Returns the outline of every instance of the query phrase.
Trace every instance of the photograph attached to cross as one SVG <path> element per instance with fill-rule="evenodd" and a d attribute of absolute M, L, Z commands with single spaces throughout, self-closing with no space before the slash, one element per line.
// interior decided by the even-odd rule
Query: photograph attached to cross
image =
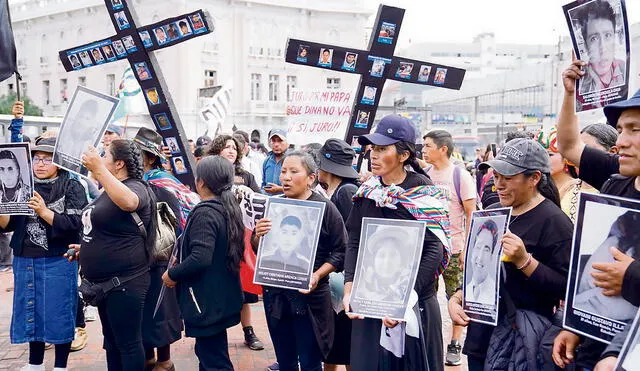
<path fill-rule="evenodd" d="M 398 57 L 394 54 L 405 10 L 395 7 L 380 5 L 367 50 L 361 50 L 289 38 L 287 45 L 286 62 L 290 63 L 361 75 L 345 139 L 350 144 L 353 137 L 368 134 L 372 127 L 385 83 L 387 79 L 403 82 L 459 90 L 462 84 L 466 70 L 438 64 Z"/>
<path fill-rule="evenodd" d="M 167 138 L 172 138 L 172 155 L 181 160 L 177 169 L 175 161 L 170 161 L 176 176 L 183 183 L 195 190 L 195 181 L 194 177 L 195 161 L 189 147 L 187 138 L 159 65 L 152 52 L 213 32 L 213 27 L 207 12 L 200 10 L 160 21 L 150 25 L 138 27 L 134 9 L 128 5 L 126 0 L 104 0 L 117 35 L 80 46 L 60 51 L 59 57 L 66 71 L 71 72 L 98 65 L 123 60 L 128 61 L 141 87 L 152 119 L 158 132 L 164 137 L 165 145 L 169 146 Z"/>

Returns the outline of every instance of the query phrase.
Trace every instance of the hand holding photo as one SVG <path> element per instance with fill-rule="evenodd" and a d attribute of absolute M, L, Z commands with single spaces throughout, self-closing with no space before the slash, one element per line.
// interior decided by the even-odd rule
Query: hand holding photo
<path fill-rule="evenodd" d="M 283 198 L 269 198 L 264 216 L 272 221 L 272 229 L 260 239 L 254 283 L 270 286 L 299 290 L 307 290 L 310 284 L 320 232 L 321 225 L 326 205 L 321 202 L 305 201 Z"/>
<path fill-rule="evenodd" d="M 33 210 L 28 207 L 30 198 L 33 197 L 33 175 L 30 151 L 30 147 L 28 143 L 9 143 L 5 144 L 0 144 L 0 215 L 33 215 Z"/>
<path fill-rule="evenodd" d="M 569 274 L 563 326 L 579 334 L 607 343 L 611 341 L 614 335 L 622 330 L 625 326 L 637 314 L 637 308 L 620 296 L 604 295 L 603 282 L 597 283 L 598 278 L 615 260 L 632 259 L 638 260 L 640 256 L 640 228 L 640 202 L 633 200 L 598 194 L 581 193 L 579 195 L 577 215 Z"/>
<path fill-rule="evenodd" d="M 463 304 L 464 311 L 472 321 L 493 325 L 497 325 L 498 315 L 498 306 L 500 275 L 500 258 L 502 250 L 501 240 L 506 231 L 510 216 L 511 208 L 499 208 L 489 210 L 473 212 L 466 249 L 463 288 L 464 297 Z"/>
<path fill-rule="evenodd" d="M 350 301 L 353 314 L 362 315 L 369 318 L 377 318 L 381 319 L 387 317 L 397 320 L 403 320 L 407 307 L 409 296 L 414 286 L 418 271 L 426 227 L 423 222 L 389 219 L 363 218 L 361 238 L 359 245 L 357 262 Z"/>

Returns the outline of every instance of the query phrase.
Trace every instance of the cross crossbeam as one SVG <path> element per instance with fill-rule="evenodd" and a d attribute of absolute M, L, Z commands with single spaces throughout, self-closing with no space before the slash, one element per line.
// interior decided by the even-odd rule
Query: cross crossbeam
<path fill-rule="evenodd" d="M 422 85 L 459 90 L 462 84 L 466 70 L 439 64 L 399 57 L 394 54 L 405 10 L 380 4 L 376 21 L 370 38 L 368 50 L 362 50 L 294 39 L 289 39 L 287 45 L 286 62 L 295 64 L 361 75 L 345 139 L 348 143 L 352 143 L 355 137 L 369 133 L 374 120 L 386 80 L 391 80 Z"/>

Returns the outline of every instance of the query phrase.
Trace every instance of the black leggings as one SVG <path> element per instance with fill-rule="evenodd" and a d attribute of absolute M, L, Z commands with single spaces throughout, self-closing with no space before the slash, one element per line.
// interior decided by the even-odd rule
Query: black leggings
<path fill-rule="evenodd" d="M 149 273 L 125 283 L 110 292 L 98 307 L 104 338 L 104 348 L 107 354 L 107 367 L 109 371 L 139 371 L 144 369 L 145 359 L 145 353 L 142 340 L 142 328 L 143 308 L 150 281 Z"/>
<path fill-rule="evenodd" d="M 40 365 L 44 363 L 45 346 L 45 342 L 29 342 L 29 364 L 34 365 Z M 70 351 L 71 346 L 71 342 L 63 344 L 55 344 L 55 358 L 54 367 L 59 368 L 66 368 Z"/>

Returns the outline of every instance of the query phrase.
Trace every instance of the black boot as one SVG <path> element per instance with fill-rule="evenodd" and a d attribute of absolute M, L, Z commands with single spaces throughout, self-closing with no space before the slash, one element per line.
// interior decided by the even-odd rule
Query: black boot
<path fill-rule="evenodd" d="M 252 326 L 248 326 L 243 328 L 244 335 L 245 339 L 245 344 L 252 350 L 262 350 L 264 349 L 264 345 L 256 335 L 254 331 Z"/>

